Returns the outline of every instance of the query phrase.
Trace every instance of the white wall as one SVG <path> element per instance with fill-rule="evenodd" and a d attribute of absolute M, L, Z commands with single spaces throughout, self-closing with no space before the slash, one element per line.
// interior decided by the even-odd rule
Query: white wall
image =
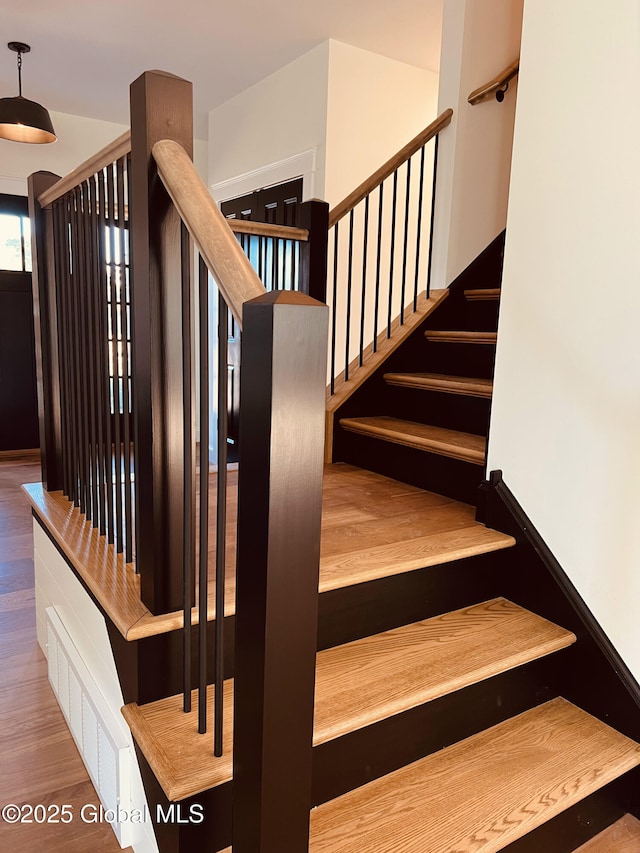
<path fill-rule="evenodd" d="M 329 52 L 325 197 L 333 207 L 433 120 L 437 115 L 438 77 L 436 73 L 400 62 L 332 39 Z"/>
<path fill-rule="evenodd" d="M 268 185 L 270 173 L 259 174 L 264 168 L 310 151 L 315 151 L 315 174 L 312 186 L 305 186 L 305 197 L 320 197 L 335 205 L 435 117 L 438 78 L 436 74 L 330 39 L 210 112 L 209 123 L 209 182 L 218 200 L 231 196 L 225 187 L 216 192 L 216 187 L 240 176 L 248 176 L 239 193 Z M 274 181 L 287 180 L 275 170 Z M 295 170 L 287 177 L 296 177 L 300 172 Z"/>
<path fill-rule="evenodd" d="M 32 145 L 4 140 L 0 140 L 0 191 L 16 195 L 27 195 L 26 179 L 30 173 L 42 170 L 64 176 L 93 154 L 126 131 L 127 127 L 119 124 L 62 113 L 51 112 L 51 117 L 58 139 L 54 144 Z"/>
<path fill-rule="evenodd" d="M 636 1 L 526 0 L 497 360 L 488 463 L 490 469 L 502 468 L 505 480 L 637 678 L 640 678 L 640 488 L 639 426 L 640 422 L 640 377 L 638 257 L 640 226 L 640 41 L 640 7 Z"/>
<path fill-rule="evenodd" d="M 324 180 L 327 98 L 327 74 L 329 43 L 325 42 L 294 61 L 283 67 L 248 89 L 211 111 L 209 117 L 209 186 L 217 184 L 309 150 L 316 149 L 316 186 L 323 190 Z M 314 188 L 312 195 L 320 191 Z"/>
<path fill-rule="evenodd" d="M 468 105 L 467 98 L 471 92 L 490 80 L 517 59 L 519 52 L 523 0 L 446 0 L 444 9 L 438 114 L 451 107 L 454 111 L 452 123 L 440 136 L 433 270 L 434 287 L 447 286 L 505 228 L 517 80 L 512 82 L 502 105 L 494 99 L 475 106 Z"/>

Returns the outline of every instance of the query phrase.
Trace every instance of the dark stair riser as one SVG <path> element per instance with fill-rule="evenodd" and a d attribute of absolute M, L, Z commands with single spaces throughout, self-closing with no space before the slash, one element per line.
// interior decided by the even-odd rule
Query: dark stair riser
<path fill-rule="evenodd" d="M 571 853 L 627 813 L 638 815 L 640 811 L 640 768 L 635 768 L 563 812 L 522 838 L 504 848 L 504 853 Z"/>
<path fill-rule="evenodd" d="M 499 578 L 504 570 L 504 557 L 501 551 L 496 561 L 491 553 L 387 577 L 323 593 L 319 599 L 319 626 L 318 649 L 324 649 L 463 607 L 498 596 L 501 585 Z M 182 630 L 130 642 L 125 641 L 111 624 L 110 629 L 111 642 L 125 701 L 145 704 L 182 692 Z M 233 677 L 233 652 L 235 617 L 228 615 L 225 619 L 225 678 Z M 215 622 L 208 622 L 208 684 L 214 683 Z M 192 627 L 192 688 L 197 688 L 197 629 Z M 449 583 L 453 571 L 459 582 L 453 587 Z M 158 666 L 159 659 L 166 663 L 162 667 Z"/>
<path fill-rule="evenodd" d="M 384 440 L 354 433 L 338 428 L 334 436 L 334 461 L 343 461 L 460 501 L 473 504 L 480 484 L 484 478 L 484 466 L 397 444 Z"/>
<path fill-rule="evenodd" d="M 453 692 L 373 725 L 316 747 L 314 754 L 313 805 L 317 805 L 429 755 L 555 697 L 546 674 L 549 658 L 543 658 Z M 564 650 L 548 656 L 563 655 Z"/>
<path fill-rule="evenodd" d="M 545 677 L 547 659 L 543 658 L 490 678 L 314 748 L 313 765 L 312 806 L 316 806 L 520 713 L 554 697 Z M 218 850 L 231 844 L 231 802 L 232 782 L 180 801 L 179 815 L 186 817 L 194 804 L 203 812 L 205 819 L 202 823 L 165 826 L 162 822 L 156 826 L 161 853 L 189 853 L 193 850 Z M 143 777 L 151 811 L 155 815 L 158 802 L 166 814 L 169 803 L 142 756 Z M 469 707 L 474 707 L 474 714 L 469 714 Z"/>
<path fill-rule="evenodd" d="M 490 489 L 485 521 L 490 526 L 514 536 L 519 544 L 508 552 L 518 571 L 504 573 L 501 592 L 506 598 L 575 633 L 578 641 L 567 653 L 567 666 L 558 669 L 555 676 L 557 685 L 566 699 L 640 743 L 640 687 L 577 591 L 505 484 L 501 482 L 497 488 Z M 500 490 L 507 496 L 506 502 Z"/>
<path fill-rule="evenodd" d="M 486 436 L 488 431 L 491 399 L 455 393 L 387 385 L 387 388 L 380 405 L 376 407 L 375 413 L 473 434 Z M 342 417 L 351 417 L 347 413 Z"/>

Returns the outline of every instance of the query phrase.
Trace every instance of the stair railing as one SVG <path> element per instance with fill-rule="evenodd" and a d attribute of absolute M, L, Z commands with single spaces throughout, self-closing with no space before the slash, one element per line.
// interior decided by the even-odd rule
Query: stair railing
<path fill-rule="evenodd" d="M 467 100 L 469 104 L 474 105 L 488 101 L 493 97 L 500 103 L 504 100 L 505 94 L 508 90 L 510 81 L 519 73 L 519 58 L 508 66 L 496 76 L 482 86 L 476 89 L 470 93 Z"/>
<path fill-rule="evenodd" d="M 131 373 L 132 342 L 130 301 L 131 289 L 129 256 L 130 134 L 125 133 L 64 178 L 40 171 L 29 178 L 30 211 L 35 234 L 33 247 L 39 414 L 43 480 L 48 491 L 60 490 L 130 563 L 134 556 L 133 480 L 131 468 L 133 389 Z"/>
<path fill-rule="evenodd" d="M 147 72 L 131 85 L 131 133 L 106 155 L 98 157 L 46 194 L 58 177 L 40 173 L 30 178 L 35 250 L 34 285 L 39 298 L 38 361 L 46 489 L 65 488 L 92 525 L 102 525 L 118 548 L 129 548 L 139 574 L 141 600 L 153 614 L 182 611 L 184 711 L 197 696 L 198 730 L 213 729 L 212 760 L 223 751 L 225 677 L 234 676 L 233 741 L 233 849 L 239 853 L 302 849 L 308 846 L 323 460 L 328 308 L 305 293 L 287 289 L 268 292 L 191 163 L 192 136 L 191 83 L 161 72 Z M 226 441 L 228 312 L 243 331 L 237 525 L 227 511 Z M 218 456 L 215 523 L 209 523 L 210 291 L 217 285 Z M 314 264 L 313 249 L 299 232 L 298 287 Z M 232 657 L 222 640 L 235 606 L 235 647 Z M 211 602 L 208 557 L 210 539 L 215 542 L 215 579 Z M 237 543 L 235 602 L 226 573 L 233 569 L 234 536 Z M 196 443 L 196 378 L 199 383 L 199 454 Z M 132 446 L 135 475 L 127 474 Z M 215 619 L 213 638 L 207 631 L 208 619 Z M 108 513 L 112 493 L 114 523 Z M 122 491 L 123 510 L 116 509 Z"/>
<path fill-rule="evenodd" d="M 382 339 L 389 338 L 419 306 L 419 301 L 430 298 L 431 261 L 437 164 L 438 135 L 451 122 L 453 111 L 448 109 L 330 211 L 329 218 L 328 300 L 331 310 L 330 375 L 330 393 L 334 394 L 338 380 L 346 382 L 357 367 L 361 367 L 369 354 L 375 353 Z"/>

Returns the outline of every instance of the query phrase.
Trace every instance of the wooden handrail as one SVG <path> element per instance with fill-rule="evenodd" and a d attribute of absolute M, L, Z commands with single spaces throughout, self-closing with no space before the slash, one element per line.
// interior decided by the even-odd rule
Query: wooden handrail
<path fill-rule="evenodd" d="M 106 166 L 111 164 L 131 151 L 131 134 L 129 130 L 114 140 L 62 178 L 49 189 L 44 192 L 37 198 L 41 207 L 45 208 L 90 177 Z"/>
<path fill-rule="evenodd" d="M 309 230 L 290 226 L 283 226 L 246 220 L 226 219 L 227 223 L 234 233 L 247 234 L 254 236 L 262 236 L 277 239 L 291 240 L 301 242 L 307 242 L 309 239 Z"/>
<path fill-rule="evenodd" d="M 179 143 L 165 139 L 153 144 L 152 152 L 160 177 L 209 270 L 212 274 L 227 304 L 241 329 L 243 303 L 267 293 L 229 226 L 229 221 L 225 219 L 196 170 L 186 151 Z"/>
<path fill-rule="evenodd" d="M 473 105 L 486 101 L 497 92 L 504 89 L 511 79 L 517 75 L 519 71 L 519 58 L 506 68 L 498 75 L 490 81 L 472 92 L 468 97 L 468 102 Z"/>
<path fill-rule="evenodd" d="M 377 187 L 411 156 L 443 129 L 450 124 L 453 114 L 453 109 L 447 109 L 426 128 L 379 168 L 329 212 L 329 224 L 330 228 L 344 216 Z"/>

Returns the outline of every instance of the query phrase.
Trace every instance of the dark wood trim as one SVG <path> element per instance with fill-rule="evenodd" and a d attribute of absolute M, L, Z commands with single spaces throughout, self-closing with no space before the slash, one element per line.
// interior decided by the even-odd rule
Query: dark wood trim
<path fill-rule="evenodd" d="M 622 658 L 516 498 L 502 478 L 502 471 L 491 471 L 489 480 L 482 486 L 482 520 L 489 526 L 515 536 L 518 541 L 517 550 L 519 572 L 505 576 L 505 582 L 512 586 L 504 592 L 507 597 L 574 632 L 579 641 L 571 651 L 572 665 L 558 676 L 562 681 L 564 696 L 635 740 L 640 740 L 640 686 Z"/>
<path fill-rule="evenodd" d="M 299 290 L 324 304 L 327 300 L 327 253 L 329 208 L 326 202 L 314 199 L 298 205 L 297 214 L 297 223 L 299 227 L 308 231 L 309 235 L 308 242 L 300 244 L 300 261 Z"/>
<path fill-rule="evenodd" d="M 151 149 L 158 140 L 169 139 L 180 144 L 191 158 L 193 149 L 192 87 L 190 83 L 166 72 L 144 72 L 131 86 L 131 123 L 132 307 L 132 370 L 134 391 L 136 563 L 141 576 L 141 599 L 153 614 L 179 610 L 182 606 L 183 509 L 183 393 L 182 364 L 180 218 L 158 176 Z"/>
<path fill-rule="evenodd" d="M 32 232 L 32 289 L 33 295 L 38 415 L 41 454 L 42 478 L 46 490 L 53 491 L 63 489 L 62 456 L 62 444 L 58 350 L 58 334 L 52 212 L 39 206 L 38 195 L 57 183 L 59 176 L 45 171 L 32 174 L 28 177 L 29 210 Z"/>
<path fill-rule="evenodd" d="M 322 489 L 328 308 L 296 291 L 274 291 L 245 304 L 243 315 L 239 475 L 234 725 L 234 792 L 233 853 L 277 853 L 308 849 L 312 770 L 312 743 Z"/>

